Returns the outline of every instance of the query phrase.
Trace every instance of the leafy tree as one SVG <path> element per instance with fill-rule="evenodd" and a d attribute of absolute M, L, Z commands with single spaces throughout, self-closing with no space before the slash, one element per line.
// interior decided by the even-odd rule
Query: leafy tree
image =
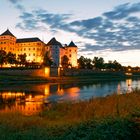
<path fill-rule="evenodd" d="M 6 52 L 4 50 L 0 50 L 0 62 L 1 68 L 5 62 L 6 64 Z"/>
<path fill-rule="evenodd" d="M 53 61 L 49 53 L 50 52 L 46 52 L 44 56 L 43 64 L 46 66 L 51 66 L 53 63 Z"/>
<path fill-rule="evenodd" d="M 12 64 L 16 64 L 17 60 L 16 62 L 16 54 L 14 54 L 10 52 L 6 55 L 6 59 L 7 63 Z"/>
<path fill-rule="evenodd" d="M 100 69 L 104 68 L 104 59 L 102 57 L 98 58 L 100 57 L 94 57 L 93 61 L 93 65 L 94 63 L 95 68 Z"/>
<path fill-rule="evenodd" d="M 85 58 L 84 62 L 85 60 L 85 67 L 88 69 L 92 69 L 93 68 L 92 61 L 90 58 Z"/>
<path fill-rule="evenodd" d="M 105 64 L 105 68 L 108 69 L 118 71 L 123 70 L 123 68 L 120 63 L 119 63 L 115 60 L 116 61 L 111 62 L 113 61 L 109 61 L 109 62 Z"/>
<path fill-rule="evenodd" d="M 78 60 L 78 66 L 80 69 L 84 69 L 86 67 L 85 60 L 84 56 L 81 56 Z"/>
<path fill-rule="evenodd" d="M 23 54 L 18 55 L 18 59 L 17 57 L 18 60 L 18 63 L 21 65 L 25 65 L 27 63 L 26 58 L 26 54 L 25 53 Z"/>
<path fill-rule="evenodd" d="M 68 68 L 69 66 L 69 59 L 65 54 L 61 59 L 61 64 L 63 68 Z"/>

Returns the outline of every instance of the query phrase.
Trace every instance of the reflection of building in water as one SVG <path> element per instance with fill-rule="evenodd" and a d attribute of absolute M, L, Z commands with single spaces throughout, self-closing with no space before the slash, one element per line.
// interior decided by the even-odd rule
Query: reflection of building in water
<path fill-rule="evenodd" d="M 131 93 L 132 91 L 132 79 L 127 79 L 126 81 L 127 89 L 127 93 Z"/>
<path fill-rule="evenodd" d="M 5 107 L 0 110 L 2 112 L 12 112 L 17 111 L 23 114 L 24 115 L 33 115 L 38 113 L 41 112 L 43 103 L 42 98 L 43 100 L 43 96 L 39 95 L 35 95 L 33 98 L 32 95 L 26 96 L 25 93 L 19 93 L 21 92 L 16 93 L 8 92 L 4 92 L 2 93 L 1 94 L 1 100 L 3 100 L 4 106 Z M 11 101 L 10 99 L 15 99 Z"/>
<path fill-rule="evenodd" d="M 128 85 L 132 85 L 132 79 L 126 79 L 126 83 L 127 87 Z"/>
<path fill-rule="evenodd" d="M 47 104 L 47 108 L 48 106 L 49 108 L 48 103 L 52 103 L 54 100 L 57 101 L 65 99 L 67 100 L 76 99 L 79 95 L 79 90 L 81 90 L 77 87 L 73 87 L 73 85 L 68 85 L 70 86 L 65 85 L 55 84 L 46 84 L 42 85 L 32 85 L 31 84 L 30 89 L 25 87 L 19 87 L 18 90 L 21 91 L 26 91 L 24 92 L 16 92 L 12 90 L 11 92 L 7 91 L 0 92 L 0 104 L 1 102 L 0 111 L 3 112 L 12 112 L 17 111 L 25 115 L 33 115 L 38 113 L 42 111 L 42 108 L 44 104 Z M 51 97 L 53 98 L 50 98 Z"/>
<path fill-rule="evenodd" d="M 122 94 L 120 82 L 117 87 L 117 94 Z"/>
<path fill-rule="evenodd" d="M 75 98 L 77 98 L 79 95 L 80 88 L 76 87 L 71 87 L 73 88 L 70 88 L 66 91 L 69 93 L 70 97 Z"/>

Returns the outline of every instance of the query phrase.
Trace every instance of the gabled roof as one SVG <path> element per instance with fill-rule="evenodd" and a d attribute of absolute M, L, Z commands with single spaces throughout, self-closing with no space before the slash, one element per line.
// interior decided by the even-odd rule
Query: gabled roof
<path fill-rule="evenodd" d="M 57 45 L 61 47 L 63 47 L 61 43 L 59 42 L 54 38 L 53 38 L 45 45 L 48 46 L 53 45 Z"/>
<path fill-rule="evenodd" d="M 9 30 L 8 28 L 7 30 L 0 35 L 0 36 L 4 36 L 7 35 L 15 37 Z"/>
<path fill-rule="evenodd" d="M 17 38 L 16 43 L 20 43 L 33 42 L 42 42 L 39 38 L 35 37 L 37 38 L 24 38 L 18 39 Z"/>
<path fill-rule="evenodd" d="M 72 40 L 69 45 L 66 47 L 77 47 Z"/>

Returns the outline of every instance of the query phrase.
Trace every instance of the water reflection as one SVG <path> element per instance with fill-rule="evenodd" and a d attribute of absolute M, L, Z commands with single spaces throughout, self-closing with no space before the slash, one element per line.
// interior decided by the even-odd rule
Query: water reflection
<path fill-rule="evenodd" d="M 90 83 L 70 84 L 51 84 L 23 85 L 15 85 L 7 87 L 8 86 L 1 86 L 0 89 L 0 112 L 4 112 L 17 111 L 25 115 L 33 115 L 38 113 L 42 111 L 43 107 L 46 106 L 49 108 L 52 103 L 56 103 L 68 101 L 74 101 L 85 100 L 89 99 L 93 97 L 102 97 L 116 93 L 120 94 L 125 93 L 129 93 L 133 90 L 132 89 L 136 88 L 140 89 L 140 80 L 136 80 L 128 79 L 125 81 L 109 81 L 103 82 L 105 81 L 99 82 Z"/>

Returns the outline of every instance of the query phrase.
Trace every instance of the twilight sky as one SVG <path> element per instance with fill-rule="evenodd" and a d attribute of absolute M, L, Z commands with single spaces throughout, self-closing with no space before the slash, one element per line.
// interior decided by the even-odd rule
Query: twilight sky
<path fill-rule="evenodd" d="M 124 65 L 140 66 L 140 0 L 29 0 L 0 0 L 0 33 L 4 32 L 8 27 L 14 35 L 18 38 L 27 37 L 38 37 L 47 43 L 52 37 L 54 37 L 63 44 L 68 43 L 72 40 L 78 45 L 79 51 L 79 56 L 83 55 L 87 57 L 93 58 L 94 56 L 103 57 L 106 61 L 111 60 L 116 60 Z"/>

